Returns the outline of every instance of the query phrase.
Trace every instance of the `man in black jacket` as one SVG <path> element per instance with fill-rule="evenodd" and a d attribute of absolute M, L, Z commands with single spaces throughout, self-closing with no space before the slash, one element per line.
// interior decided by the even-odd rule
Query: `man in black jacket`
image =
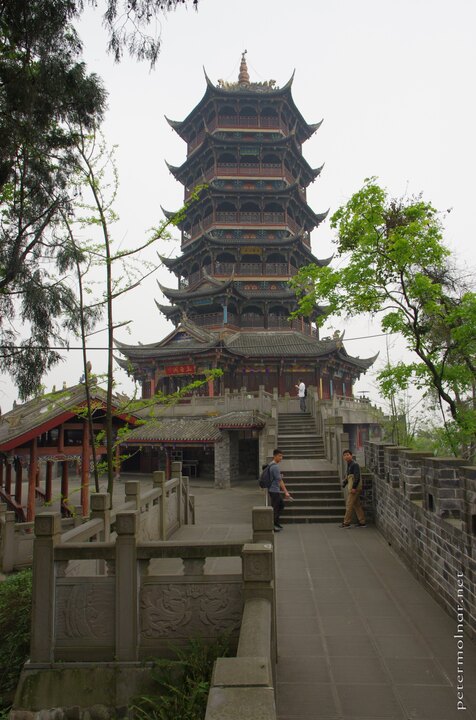
<path fill-rule="evenodd" d="M 357 527 L 366 527 L 366 522 L 365 515 L 360 501 L 360 497 L 362 492 L 362 482 L 360 468 L 359 464 L 353 459 L 352 452 L 348 449 L 343 452 L 344 461 L 347 463 L 347 471 L 345 479 L 343 483 L 343 487 L 347 486 L 346 512 L 341 527 L 346 528 L 350 528 L 354 510 L 358 519 Z"/>

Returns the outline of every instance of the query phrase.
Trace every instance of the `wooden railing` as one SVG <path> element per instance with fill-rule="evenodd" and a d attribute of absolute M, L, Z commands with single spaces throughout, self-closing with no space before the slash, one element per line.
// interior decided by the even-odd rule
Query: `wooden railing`
<path fill-rule="evenodd" d="M 274 225 L 287 226 L 291 232 L 297 234 L 301 229 L 291 216 L 285 212 L 238 212 L 230 211 L 228 212 L 216 212 L 211 214 L 204 218 L 198 223 L 192 226 L 189 236 L 184 236 L 184 240 L 183 245 L 199 236 L 204 231 L 215 225 L 220 226 L 241 226 L 245 225 L 258 226 L 270 226 Z"/>

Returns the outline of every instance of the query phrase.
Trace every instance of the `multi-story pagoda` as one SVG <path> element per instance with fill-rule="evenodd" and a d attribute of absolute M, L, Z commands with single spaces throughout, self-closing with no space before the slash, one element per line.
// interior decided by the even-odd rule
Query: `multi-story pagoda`
<path fill-rule="evenodd" d="M 214 367 L 224 370 L 223 378 L 207 388 L 210 395 L 243 387 L 255 391 L 261 384 L 269 391 L 276 387 L 280 393 L 293 392 L 299 377 L 317 387 L 323 400 L 335 394 L 351 396 L 353 382 L 374 361 L 349 357 L 339 337 L 320 341 L 315 321 L 322 310 L 317 305 L 311 318 L 288 320 L 297 303 L 288 282 L 299 268 L 310 263 L 327 264 L 328 260 L 318 260 L 311 251 L 310 232 L 322 222 L 327 213 L 315 214 L 306 201 L 306 187 L 320 175 L 321 168 L 313 169 L 302 156 L 302 146 L 321 125 L 306 123 L 291 97 L 292 79 L 280 89 L 273 82 L 251 83 L 244 52 L 237 83 L 218 82 L 217 87 L 206 77 L 207 87 L 203 98 L 183 122 L 167 121 L 187 144 L 187 158 L 180 167 L 168 166 L 175 178 L 184 185 L 187 210 L 179 224 L 182 236 L 180 257 L 161 260 L 178 277 L 178 288 L 159 287 L 171 305 L 156 304 L 161 312 L 175 325 L 175 330 L 162 341 L 148 345 L 131 346 L 117 343 L 127 361 L 118 361 L 141 379 L 145 398 L 158 389 L 170 393 Z M 192 193 L 197 186 L 204 186 L 194 200 Z"/>

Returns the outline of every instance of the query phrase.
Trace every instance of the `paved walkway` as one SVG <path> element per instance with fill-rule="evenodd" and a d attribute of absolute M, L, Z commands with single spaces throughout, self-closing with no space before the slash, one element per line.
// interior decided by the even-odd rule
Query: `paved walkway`
<path fill-rule="evenodd" d="M 464 638 L 464 710 L 457 710 L 457 676 L 456 618 L 450 618 L 414 578 L 374 527 L 345 530 L 329 524 L 306 525 L 288 525 L 276 538 L 278 622 L 278 682 L 277 695 L 279 720 L 476 720 L 476 643 Z M 251 533 L 249 522 L 251 507 L 262 503 L 262 494 L 251 482 L 227 491 L 194 486 L 199 531 L 203 537 L 237 537 Z"/>
<path fill-rule="evenodd" d="M 449 616 L 412 576 L 375 527 L 345 530 L 331 524 L 289 525 L 276 536 L 278 626 L 278 678 L 277 696 L 279 720 L 464 720 L 476 720 L 476 643 L 464 637 L 464 710 L 457 710 L 457 660 L 456 619 Z M 251 536 L 251 507 L 263 504 L 263 493 L 254 482 L 241 483 L 229 490 L 216 490 L 209 484 L 194 479 L 190 484 L 195 497 L 197 526 L 182 528 L 175 537 L 183 539 L 245 539 Z M 239 560 L 213 559 L 206 562 L 208 572 L 239 572 Z M 119 482 L 116 487 L 118 497 L 124 491 Z"/>

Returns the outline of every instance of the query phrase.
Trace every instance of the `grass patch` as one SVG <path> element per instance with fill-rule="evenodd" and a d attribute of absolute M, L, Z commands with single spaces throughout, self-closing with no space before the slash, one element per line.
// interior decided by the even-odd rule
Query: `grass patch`
<path fill-rule="evenodd" d="M 184 647 L 172 646 L 174 659 L 155 659 L 151 672 L 154 688 L 152 693 L 135 698 L 131 706 L 135 717 L 139 720 L 203 720 L 205 714 L 213 667 L 215 659 L 231 655 L 231 644 L 228 637 L 222 637 L 210 645 L 199 639 L 193 639 Z"/>
<path fill-rule="evenodd" d="M 0 585 L 0 718 L 12 701 L 22 667 L 29 655 L 30 645 L 31 623 L 32 575 L 31 570 L 25 570 L 8 576 Z"/>

